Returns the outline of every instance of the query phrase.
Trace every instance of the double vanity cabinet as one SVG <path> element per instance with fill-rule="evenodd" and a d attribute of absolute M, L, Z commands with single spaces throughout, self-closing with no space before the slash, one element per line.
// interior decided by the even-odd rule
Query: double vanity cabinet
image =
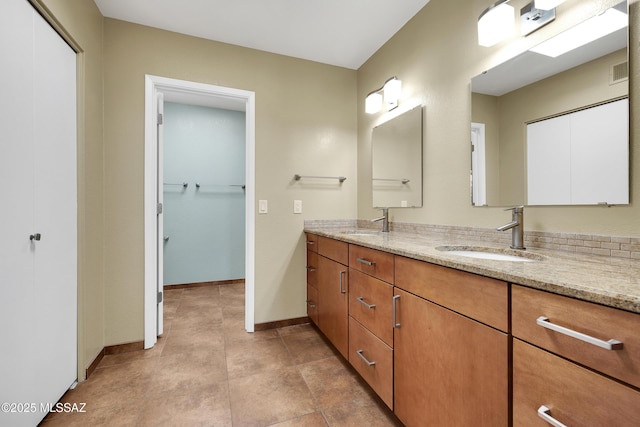
<path fill-rule="evenodd" d="M 406 426 L 582 426 L 597 425 L 640 426 L 640 315 L 526 287 L 500 280 L 307 232 L 307 309 L 309 317 L 344 357 Z"/>

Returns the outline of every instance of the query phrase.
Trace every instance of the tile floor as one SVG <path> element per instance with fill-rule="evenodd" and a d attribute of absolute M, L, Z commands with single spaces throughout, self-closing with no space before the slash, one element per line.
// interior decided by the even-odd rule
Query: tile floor
<path fill-rule="evenodd" d="M 65 426 L 260 426 L 298 427 L 353 426 L 402 426 L 391 413 L 312 325 L 298 325 L 248 334 L 244 330 L 244 284 L 231 284 L 170 290 L 165 290 L 165 333 L 153 349 L 105 356 L 91 377 L 61 398 L 63 402 L 86 403 L 86 413 L 51 414 L 40 424 L 44 427 Z"/>

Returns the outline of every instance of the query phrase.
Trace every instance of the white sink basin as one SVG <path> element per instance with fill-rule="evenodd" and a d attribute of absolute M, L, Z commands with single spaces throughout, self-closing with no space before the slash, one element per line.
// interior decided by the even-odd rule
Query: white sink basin
<path fill-rule="evenodd" d="M 504 250 L 493 248 L 488 248 L 469 246 L 441 246 L 436 248 L 437 250 L 449 253 L 449 254 L 473 258 L 490 260 L 516 262 L 534 262 L 543 260 L 543 256 L 522 251 L 523 252 L 512 250 Z"/>

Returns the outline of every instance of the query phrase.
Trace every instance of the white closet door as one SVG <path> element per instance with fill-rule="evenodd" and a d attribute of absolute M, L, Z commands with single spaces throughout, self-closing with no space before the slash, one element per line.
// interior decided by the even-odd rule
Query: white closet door
<path fill-rule="evenodd" d="M 35 41 L 35 85 L 34 125 L 35 135 L 34 171 L 35 181 L 35 230 L 43 236 L 36 244 L 34 309 L 41 326 L 36 329 L 36 342 L 45 355 L 36 365 L 36 389 L 39 393 L 38 401 L 55 403 L 77 378 L 77 231 L 76 92 L 76 54 L 43 18 L 36 14 L 34 23 Z"/>
<path fill-rule="evenodd" d="M 0 411 L 0 426 L 35 426 L 46 414 L 46 404 L 55 403 L 77 378 L 77 248 L 76 107 L 76 58 L 74 52 L 25 0 L 1 0 L 0 5 L 0 56 L 3 62 L 0 68 L 0 188 L 0 288 L 0 343 L 0 403 L 10 403 L 10 412 Z M 40 241 L 29 237 L 37 233 L 41 235 Z"/>
<path fill-rule="evenodd" d="M 571 129 L 569 116 L 565 115 L 527 125 L 527 205 L 556 205 L 569 204 L 571 199 L 571 171 L 569 167 L 571 160 Z"/>
<path fill-rule="evenodd" d="M 571 166 L 572 178 L 572 204 L 595 204 L 603 202 L 611 204 L 629 204 L 629 179 L 628 98 L 584 110 L 571 114 L 572 124 L 572 136 L 571 140 L 572 148 Z"/>
<path fill-rule="evenodd" d="M 32 60 L 33 32 L 33 11 L 24 0 L 2 0 L 0 4 L 0 57 L 2 61 L 0 68 L 0 161 L 0 340 L 2 347 L 0 354 L 0 403 L 28 402 L 34 374 L 30 369 L 36 348 L 35 343 L 29 339 L 35 331 L 30 312 L 25 310 L 34 298 L 34 245 L 28 238 L 33 232 L 33 214 L 34 210 L 32 161 L 33 157 L 33 129 L 32 124 L 33 102 L 33 72 Z M 25 418 L 21 414 L 0 412 L 0 425 L 19 425 L 18 420 Z"/>

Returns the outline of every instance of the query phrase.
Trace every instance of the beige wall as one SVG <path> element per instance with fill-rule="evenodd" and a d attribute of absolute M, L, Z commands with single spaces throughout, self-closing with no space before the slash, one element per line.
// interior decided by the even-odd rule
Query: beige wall
<path fill-rule="evenodd" d="M 79 0 L 36 0 L 35 5 L 67 36 L 71 38 L 75 48 L 79 49 L 78 60 L 78 218 L 79 225 L 78 234 L 78 326 L 78 379 L 84 379 L 86 368 L 104 347 L 104 306 L 103 251 L 104 232 L 103 223 L 103 162 L 103 151 L 102 42 L 102 30 L 103 18 L 93 1 Z"/>
<path fill-rule="evenodd" d="M 105 19 L 105 152 L 105 215 L 107 232 L 105 246 L 106 344 L 116 344 L 143 339 L 143 220 L 144 75 L 148 74 L 247 90 L 256 92 L 256 198 L 269 200 L 269 213 L 256 217 L 255 319 L 258 323 L 305 316 L 305 248 L 302 235 L 303 219 L 352 218 L 356 217 L 356 71 L 350 70 L 205 40 L 110 19 Z M 317 183 L 292 180 L 295 173 L 305 175 L 344 175 L 348 178 L 341 186 L 332 181 Z M 293 199 L 303 200 L 303 215 L 293 215 Z M 246 201 L 257 206 L 257 199 Z"/>
<path fill-rule="evenodd" d="M 474 208 L 470 206 L 469 171 L 469 131 L 471 98 L 469 84 L 471 77 L 533 46 L 541 40 L 571 25 L 614 1 L 600 0 L 569 0 L 559 8 L 556 21 L 526 38 L 517 37 L 491 48 L 482 47 L 477 44 L 477 17 L 492 2 L 486 0 L 432 1 L 358 70 L 358 218 L 368 218 L 378 214 L 371 208 L 370 163 L 370 134 L 381 114 L 371 116 L 364 113 L 364 99 L 367 93 L 379 86 L 389 77 L 394 75 L 403 80 L 403 98 L 400 105 L 421 100 L 426 108 L 424 171 L 425 204 L 421 209 L 391 209 L 392 220 L 405 222 L 490 227 L 500 225 L 510 218 L 501 208 Z M 532 207 L 525 210 L 526 229 L 532 230 L 640 236 L 640 174 L 634 173 L 640 164 L 640 115 L 634 114 L 640 107 L 638 80 L 640 76 L 640 54 L 638 48 L 640 0 L 631 0 L 630 79 L 631 107 L 631 202 L 630 206 L 602 207 Z M 510 2 L 517 11 L 529 1 L 515 0 Z"/>

